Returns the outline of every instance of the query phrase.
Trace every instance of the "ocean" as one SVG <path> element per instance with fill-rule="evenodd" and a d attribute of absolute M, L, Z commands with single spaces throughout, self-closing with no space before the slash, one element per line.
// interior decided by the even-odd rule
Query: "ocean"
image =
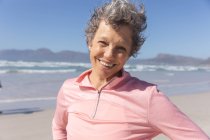
<path fill-rule="evenodd" d="M 57 94 L 62 84 L 66 79 L 78 76 L 78 75 L 92 66 L 88 63 L 49 62 L 40 62 L 8 61 L 0 61 L 0 80 L 2 87 L 0 90 L 0 111 L 11 110 L 26 109 L 30 108 L 37 109 L 44 109 L 55 108 Z M 171 96 L 183 94 L 197 94 L 206 92 L 210 93 L 210 67 L 181 66 L 155 65 L 129 65 L 129 64 L 125 66 L 125 70 L 131 73 L 131 75 L 137 77 L 142 80 L 156 84 L 161 91 L 168 96 Z"/>

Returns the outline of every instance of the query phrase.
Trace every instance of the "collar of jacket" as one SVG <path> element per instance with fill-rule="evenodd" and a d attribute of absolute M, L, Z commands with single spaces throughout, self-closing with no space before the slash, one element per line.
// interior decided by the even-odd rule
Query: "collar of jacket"
<path fill-rule="evenodd" d="M 118 77 L 119 76 L 112 77 L 114 78 L 110 80 L 109 84 L 106 85 L 103 89 L 107 90 L 114 89 L 115 86 L 120 86 L 118 85 L 125 83 L 123 82 L 129 81 L 127 80 L 131 77 L 130 74 L 122 69 L 122 76 Z M 92 71 L 92 69 L 90 69 L 84 72 L 76 78 L 76 79 L 74 83 L 75 84 L 81 87 L 90 88 L 94 88 L 89 79 L 89 76 Z"/>

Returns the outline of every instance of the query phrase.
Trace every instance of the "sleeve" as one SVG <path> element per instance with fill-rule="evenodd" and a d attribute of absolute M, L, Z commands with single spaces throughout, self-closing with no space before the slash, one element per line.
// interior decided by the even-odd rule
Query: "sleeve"
<path fill-rule="evenodd" d="M 182 112 L 163 94 L 157 90 L 156 86 L 151 97 L 149 105 L 148 119 L 152 126 L 158 129 L 165 135 L 171 139 L 176 140 L 210 140 L 210 139 L 199 127 Z"/>
<path fill-rule="evenodd" d="M 58 94 L 57 99 L 56 109 L 55 112 L 52 123 L 52 128 L 53 140 L 67 140 L 67 137 L 66 126 L 68 122 L 67 110 L 67 106 L 65 100 L 64 91 L 63 93 L 64 89 L 64 86 L 62 86 Z"/>

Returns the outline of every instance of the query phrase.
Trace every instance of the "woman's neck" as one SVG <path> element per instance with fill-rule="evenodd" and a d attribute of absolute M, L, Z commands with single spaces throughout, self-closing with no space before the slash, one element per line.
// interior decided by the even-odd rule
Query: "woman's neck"
<path fill-rule="evenodd" d="M 115 77 L 118 76 L 116 77 L 121 77 L 122 75 L 122 71 L 120 71 L 114 75 L 110 77 L 101 77 L 98 75 L 93 72 L 95 71 L 92 71 L 89 76 L 89 79 L 91 83 L 94 87 L 95 88 L 98 90 L 102 90 L 100 89 L 102 88 L 107 84 Z"/>
<path fill-rule="evenodd" d="M 107 78 L 102 78 L 93 74 L 92 72 L 89 76 L 89 79 L 91 83 L 94 87 L 95 88 L 98 90 L 101 90 L 102 87 L 106 85 L 109 81 L 109 79 Z"/>

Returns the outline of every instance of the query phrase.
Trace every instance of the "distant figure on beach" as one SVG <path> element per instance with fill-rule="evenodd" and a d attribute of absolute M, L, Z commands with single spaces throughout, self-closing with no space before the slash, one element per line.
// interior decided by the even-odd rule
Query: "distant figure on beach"
<path fill-rule="evenodd" d="M 142 33 L 147 27 L 144 6 L 136 7 L 136 5 L 126 0 L 113 0 L 110 2 L 106 3 L 100 7 L 96 8 L 90 19 L 85 32 L 92 68 L 84 72 L 76 78 L 66 80 L 59 91 L 57 98 L 57 104 L 52 124 L 53 139 L 56 140 L 139 140 L 150 140 L 160 134 L 164 134 L 171 139 L 176 140 L 209 140 L 208 136 L 188 117 L 177 108 L 162 92 L 158 90 L 156 85 L 141 80 L 132 76 L 123 68 L 127 61 L 131 56 L 135 56 L 143 44 L 145 39 Z"/>
<path fill-rule="evenodd" d="M 0 82 L 0 89 L 3 87 L 1 81 Z"/>

